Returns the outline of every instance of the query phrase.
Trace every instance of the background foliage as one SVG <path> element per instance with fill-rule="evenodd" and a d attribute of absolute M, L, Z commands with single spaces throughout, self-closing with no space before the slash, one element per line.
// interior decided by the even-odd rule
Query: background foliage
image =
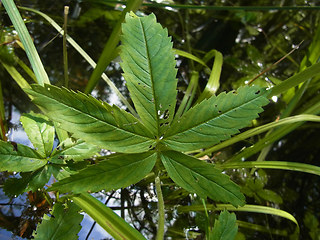
<path fill-rule="evenodd" d="M 266 6 L 266 1 L 188 1 L 167 1 L 171 4 L 215 6 L 243 6 L 239 9 L 182 8 L 178 7 L 166 8 L 155 5 L 145 5 L 140 8 L 140 12 L 146 14 L 155 13 L 159 22 L 168 29 L 169 35 L 173 36 L 174 48 L 187 51 L 202 59 L 213 49 L 220 51 L 224 57 L 219 89 L 217 93 L 237 88 L 282 57 L 303 40 L 301 47 L 271 70 L 255 81 L 256 85 L 269 86 L 287 78 L 311 64 L 303 58 L 319 51 L 319 44 L 312 49 L 308 48 L 313 40 L 319 35 L 319 9 L 287 9 L 283 10 L 261 9 L 250 11 L 244 6 Z M 300 224 L 301 239 L 317 239 L 315 232 L 319 231 L 319 176 L 303 173 L 275 170 L 259 170 L 254 172 L 249 169 L 226 170 L 237 183 L 241 183 L 242 189 L 247 197 L 247 203 L 278 207 L 293 214 Z M 82 1 L 56 1 L 54 5 L 47 1 L 21 1 L 20 5 L 35 8 L 47 14 L 63 26 L 62 10 L 64 5 L 70 5 L 71 11 L 68 24 L 68 32 L 84 49 L 93 59 L 97 61 L 108 38 L 120 15 L 121 4 L 116 5 L 115 1 L 86 0 Z M 319 134 L 319 123 L 306 123 L 294 131 L 275 141 L 269 148 L 262 151 L 263 154 L 246 152 L 242 156 L 250 161 L 261 158 L 272 161 L 287 161 L 313 164 L 318 166 L 319 145 L 317 141 Z M 45 66 L 51 82 L 57 85 L 63 85 L 63 65 L 56 59 L 62 59 L 62 40 L 47 22 L 34 13 L 23 11 L 22 13 Z M 152 200 L 154 194 L 147 184 L 147 179 L 137 185 L 122 190 L 121 196 L 113 192 L 104 194 L 108 197 L 113 197 L 122 207 L 126 201 L 128 207 L 126 217 L 142 232 L 151 238 L 156 233 L 152 211 L 155 206 Z M 256 125 L 271 122 L 284 113 L 291 115 L 301 112 L 319 100 L 319 81 L 315 80 L 308 85 L 289 114 L 288 105 L 297 93 L 297 89 L 281 95 L 273 103 L 269 104 Z M 249 239 L 263 238 L 280 239 L 294 231 L 295 226 L 288 221 L 267 215 L 250 214 L 244 212 L 236 214 L 238 220 L 266 226 L 267 232 L 253 230 L 253 226 L 239 225 L 239 231 Z M 17 108 L 21 113 L 28 112 L 33 107 L 19 87 L 13 82 L 5 69 L 1 68 L 0 74 L 3 99 L 4 128 L 12 129 L 12 111 Z M 173 224 L 168 224 L 168 235 L 175 237 L 183 237 L 183 228 L 188 229 L 189 235 L 206 232 L 206 217 L 204 212 L 177 214 L 168 210 L 168 220 L 174 219 Z M 178 105 L 183 101 L 183 94 L 190 83 L 193 70 L 199 74 L 199 81 L 194 94 L 198 95 L 205 86 L 209 77 L 207 69 L 190 60 L 178 56 Z M 12 42 L 17 38 L 11 24 L 3 10 L 1 10 L 1 61 L 16 65 L 19 70 L 18 59 L 27 62 L 23 51 Z M 37 213 L 26 207 L 21 208 L 22 216 L 17 216 L 9 212 L 3 211 L 4 218 L 11 221 L 4 221 L 2 227 L 26 237 L 30 234 L 38 219 L 46 210 L 45 206 L 40 206 Z M 68 47 L 70 85 L 71 89 L 84 91 L 90 76 L 91 69 L 72 47 Z M 235 144 L 207 156 L 210 161 L 221 163 L 260 140 L 265 135 L 259 135 Z M 165 201 L 167 206 L 198 204 L 200 200 L 192 198 L 183 190 L 173 190 L 169 185 L 163 189 Z M 122 78 L 118 59 L 114 60 L 106 70 L 107 74 L 125 96 L 129 97 Z M 119 102 L 104 83 L 100 81 L 93 93 L 98 98 L 111 102 Z M 318 6 L 318 1 L 287 1 L 268 1 L 268 6 Z M 44 198 L 41 192 L 36 197 L 25 195 L 34 207 Z M 4 203 L 14 206 L 14 198 L 8 199 L 3 195 Z M 131 208 L 138 197 L 142 204 L 137 208 Z M 284 230 L 271 236 L 273 229 Z M 207 65 L 212 66 L 213 60 L 208 57 Z M 2 179 L 8 178 L 8 173 L 2 173 Z M 149 0 L 144 3 L 154 3 Z"/>

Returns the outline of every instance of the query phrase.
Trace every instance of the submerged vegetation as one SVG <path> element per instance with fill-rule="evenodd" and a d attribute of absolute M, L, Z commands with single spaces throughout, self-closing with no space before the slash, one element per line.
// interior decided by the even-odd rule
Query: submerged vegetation
<path fill-rule="evenodd" d="M 319 218 L 320 168 L 317 159 L 320 149 L 317 142 L 319 132 L 320 90 L 320 8 L 315 1 L 293 5 L 284 1 L 265 7 L 262 1 L 256 1 L 255 6 L 247 6 L 240 1 L 206 1 L 201 4 L 197 1 L 105 1 L 95 0 L 70 3 L 59 1 L 53 6 L 38 2 L 28 6 L 17 3 L 19 12 L 12 0 L 3 0 L 0 57 L 1 70 L 0 123 L 1 128 L 0 161 L 4 206 L 16 207 L 16 201 L 27 200 L 20 218 L 7 213 L 1 226 L 21 237 L 40 239 L 88 239 L 92 229 L 81 237 L 79 233 L 84 212 L 115 239 L 300 239 L 318 239 L 320 228 Z M 26 146 L 10 136 L 12 111 L 12 105 L 22 113 L 20 121 L 32 145 Z M 66 4 L 70 4 L 71 13 L 61 17 L 58 13 Z"/>

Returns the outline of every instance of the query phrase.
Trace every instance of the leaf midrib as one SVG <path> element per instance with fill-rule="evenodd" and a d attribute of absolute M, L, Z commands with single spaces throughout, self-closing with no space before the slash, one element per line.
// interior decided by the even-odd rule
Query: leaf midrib
<path fill-rule="evenodd" d="M 116 129 L 123 132 L 128 133 L 132 135 L 136 135 L 149 140 L 151 139 L 151 140 L 153 139 L 142 135 L 135 132 L 131 132 L 127 130 L 120 128 L 109 123 L 98 118 L 87 113 L 84 113 L 77 109 L 64 103 L 58 101 L 54 98 L 51 98 L 48 96 L 38 92 L 38 94 L 40 94 L 46 98 L 52 100 L 60 105 L 66 106 L 66 107 L 71 109 L 80 114 L 83 114 L 97 121 L 102 123 L 103 124 L 107 124 L 105 125 L 111 126 L 115 129 L 112 130 L 116 130 Z M 64 121 L 55 120 L 58 122 L 62 122 Z M 106 110 L 108 113 L 110 112 L 106 109 Z M 138 118 L 137 120 L 136 118 L 137 122 L 139 122 Z M 143 126 L 146 128 L 144 125 Z M 100 109 L 99 110 L 100 112 Z"/>
<path fill-rule="evenodd" d="M 157 137 L 160 137 L 159 126 L 159 122 L 157 106 L 157 102 L 158 102 L 156 98 L 155 92 L 153 72 L 151 65 L 151 60 L 149 50 L 147 43 L 147 41 L 146 32 L 143 24 L 142 23 L 141 19 L 139 17 L 139 23 L 140 23 L 143 34 L 143 39 L 146 51 L 146 53 L 147 57 L 146 57 L 150 74 L 151 85 L 152 93 L 154 100 L 154 105 L 153 103 L 154 109 L 154 111 L 156 119 Z"/>
<path fill-rule="evenodd" d="M 173 136 L 176 135 L 189 131 L 195 128 L 200 126 L 201 125 L 209 122 L 219 118 L 224 115 L 226 115 L 231 112 L 238 108 L 246 105 L 249 104 L 254 101 L 258 99 L 264 95 L 260 95 L 259 97 L 252 99 L 249 101 L 235 108 L 233 108 L 215 117 L 211 118 L 211 119 L 206 121 L 202 121 L 199 123 L 182 131 L 178 132 L 174 132 L 164 137 L 164 138 L 168 138 Z M 173 126 L 174 127 L 178 122 L 179 121 L 185 116 L 183 114 L 181 117 L 174 122 L 171 126 Z M 183 124 L 183 122 L 180 122 L 180 124 Z M 210 99 L 206 100 L 209 101 L 209 100 Z M 188 113 L 187 111 L 186 114 Z M 191 109 L 190 110 L 191 112 Z"/>
<path fill-rule="evenodd" d="M 177 161 L 175 161 L 171 158 L 169 157 L 170 160 L 175 162 L 177 164 L 184 167 L 185 168 L 187 168 L 190 172 L 191 170 L 191 174 L 194 175 L 193 172 L 197 174 L 202 177 L 208 181 L 212 182 L 217 186 L 222 189 L 223 189 L 227 192 L 232 194 L 235 198 L 241 201 L 242 201 L 239 197 L 232 192 L 233 191 L 228 190 L 220 185 L 214 181 L 209 179 L 193 169 L 190 168 L 184 165 Z M 206 190 L 203 192 L 207 192 L 205 191 L 207 190 L 201 187 L 203 186 L 199 185 L 198 185 L 201 189 Z M 176 172 L 177 172 L 176 168 L 174 167 Z M 198 159 L 197 161 L 199 161 Z M 180 177 L 180 174 L 179 175 Z"/>

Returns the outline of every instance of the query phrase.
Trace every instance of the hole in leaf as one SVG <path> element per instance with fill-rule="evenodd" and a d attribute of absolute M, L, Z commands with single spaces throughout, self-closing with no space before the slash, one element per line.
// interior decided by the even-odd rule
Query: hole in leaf
<path fill-rule="evenodd" d="M 259 89 L 256 93 L 255 91 L 255 94 L 259 94 L 260 92 L 260 91 Z"/>
<path fill-rule="evenodd" d="M 219 109 L 218 113 L 222 113 L 221 109 L 220 111 Z"/>

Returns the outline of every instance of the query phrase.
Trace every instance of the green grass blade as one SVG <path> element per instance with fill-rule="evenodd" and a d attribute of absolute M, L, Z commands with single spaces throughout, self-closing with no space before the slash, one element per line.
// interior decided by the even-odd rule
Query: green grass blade
<path fill-rule="evenodd" d="M 307 121 L 320 122 L 320 117 L 315 115 L 307 114 L 300 114 L 302 115 L 298 115 L 291 117 L 285 118 L 280 120 L 251 129 L 235 136 L 230 139 L 225 141 L 210 148 L 209 148 L 202 152 L 196 155 L 196 157 L 200 157 L 210 153 L 214 152 L 238 142 L 246 139 L 255 135 L 262 133 L 266 131 L 282 125 L 295 123 Z"/>
<path fill-rule="evenodd" d="M 31 64 L 33 70 L 36 76 L 37 81 L 40 85 L 44 85 L 44 83 L 49 84 L 50 84 L 47 74 L 43 66 L 39 56 L 33 43 L 28 31 L 16 6 L 15 5 L 13 0 L 3 0 L 2 2 L 14 26 L 18 33 L 20 39 L 23 44 L 24 47 L 27 55 Z"/>
<path fill-rule="evenodd" d="M 222 165 L 216 165 L 216 167 L 223 169 L 245 168 L 254 168 L 273 169 L 277 169 L 295 171 L 303 172 L 313 174 L 320 176 L 320 167 L 315 166 L 313 165 L 302 163 L 293 162 L 277 161 L 247 161 L 243 162 L 226 163 Z"/>
<path fill-rule="evenodd" d="M 72 198 L 72 200 L 101 226 L 105 230 L 115 239 L 118 240 L 130 239 L 131 240 L 147 240 L 139 232 L 128 224 L 125 220 L 120 217 L 109 208 L 92 196 L 88 194 L 81 194 Z"/>
<path fill-rule="evenodd" d="M 239 161 L 243 158 L 247 158 L 258 152 L 270 144 L 280 139 L 284 136 L 293 131 L 299 127 L 304 123 L 302 122 L 296 122 L 289 125 L 280 126 L 280 127 L 276 129 L 259 141 L 252 146 L 253 147 L 245 148 L 243 151 L 229 159 L 228 161 L 232 162 Z M 310 107 L 303 112 L 305 114 L 319 114 L 320 110 L 320 96 L 318 96 Z"/>
<path fill-rule="evenodd" d="M 212 51 L 214 54 L 215 58 L 214 62 L 209 79 L 204 90 L 197 101 L 197 102 L 201 102 L 204 99 L 206 99 L 210 97 L 216 93 L 220 85 L 220 77 L 222 68 L 223 60 L 223 55 L 218 51 L 214 50 Z"/>
<path fill-rule="evenodd" d="M 20 87 L 22 89 L 26 89 L 31 88 L 29 84 L 21 75 L 16 69 L 14 66 L 10 65 L 7 64 L 1 61 L 0 62 L 11 76 L 16 82 Z"/>
<path fill-rule="evenodd" d="M 113 59 L 114 52 L 118 44 L 120 39 L 121 29 L 121 25 L 125 18 L 126 13 L 132 11 L 136 11 L 140 6 L 142 2 L 142 0 L 128 0 L 127 3 L 126 7 L 123 11 L 120 18 L 114 28 L 111 35 L 108 40 L 98 61 L 97 65 L 94 70 L 88 82 L 84 92 L 86 93 L 90 93 L 94 88 L 100 79 L 103 72 Z"/>
<path fill-rule="evenodd" d="M 307 80 L 320 74 L 320 62 L 319 62 L 307 68 L 303 71 L 294 75 L 277 85 L 272 88 L 268 96 L 269 97 L 271 97 L 279 94 L 286 91 L 291 88 L 296 86 L 303 82 L 307 81 Z"/>
<path fill-rule="evenodd" d="M 204 66 L 204 67 L 209 69 L 209 68 L 205 62 L 201 59 L 192 54 L 182 50 L 177 49 L 173 49 L 176 54 L 180 56 L 184 57 L 199 63 Z"/>
<path fill-rule="evenodd" d="M 285 211 L 278 209 L 270 207 L 263 206 L 257 205 L 251 205 L 247 204 L 242 207 L 237 207 L 237 208 L 229 204 L 217 204 L 215 205 L 211 204 L 207 204 L 206 207 L 208 210 L 219 211 L 226 210 L 230 211 L 249 212 L 266 214 L 273 215 L 288 219 L 289 220 L 296 224 L 297 227 L 299 227 L 297 220 L 289 213 Z M 189 206 L 182 206 L 177 209 L 180 213 L 192 211 L 204 211 L 204 209 L 203 205 L 193 205 Z"/>

